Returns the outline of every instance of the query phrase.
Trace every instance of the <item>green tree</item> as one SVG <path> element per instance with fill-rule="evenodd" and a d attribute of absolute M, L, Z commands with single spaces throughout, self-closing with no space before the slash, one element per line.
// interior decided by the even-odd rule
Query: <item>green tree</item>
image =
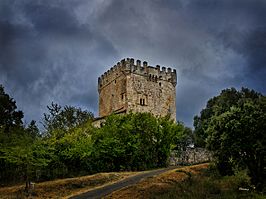
<path fill-rule="evenodd" d="M 64 132 L 63 136 L 59 137 L 57 133 L 54 133 L 49 136 L 45 137 L 44 138 L 46 142 L 53 151 L 54 156 L 53 156 L 49 165 L 51 169 L 46 172 L 50 173 L 54 173 L 49 177 L 53 178 L 58 177 L 67 177 L 71 176 L 80 175 L 81 173 L 85 173 L 92 172 L 91 165 L 91 158 L 90 160 L 92 149 L 92 145 L 91 136 L 94 130 L 93 124 L 89 121 L 81 125 Z"/>
<path fill-rule="evenodd" d="M 208 150 L 209 148 L 213 152 L 216 159 L 218 168 L 221 174 L 226 175 L 230 175 L 234 173 L 234 169 L 247 169 L 253 183 L 257 185 L 258 188 L 261 188 L 265 174 L 264 167 L 265 162 L 266 138 L 265 134 L 266 124 L 266 103 L 265 96 L 248 89 L 242 88 L 241 92 L 233 89 L 224 90 L 219 96 L 215 97 L 215 101 L 212 105 L 211 111 L 213 112 L 209 118 L 204 118 L 207 120 L 200 121 L 207 125 L 203 128 L 205 140 Z M 206 109 L 202 112 L 203 114 Z"/>
<path fill-rule="evenodd" d="M 232 106 L 236 106 L 241 103 L 247 99 L 255 100 L 262 96 L 261 94 L 249 89 L 245 88 L 243 88 L 239 91 L 238 91 L 234 88 L 229 88 L 231 89 L 226 89 L 221 91 L 220 95 L 214 97 L 209 100 L 208 101 L 206 107 L 201 111 L 199 116 L 195 116 L 194 119 L 194 129 L 195 127 L 194 134 L 194 141 L 196 146 L 205 147 L 206 145 L 206 140 L 208 136 L 207 131 L 208 126 L 213 116 L 221 114 L 229 110 Z"/>
<path fill-rule="evenodd" d="M 132 170 L 144 170 L 153 168 L 166 166 L 171 150 L 173 147 L 181 137 L 184 126 L 180 123 L 176 124 L 167 117 L 163 118 L 157 118 L 148 113 L 131 113 L 124 115 L 112 115 L 107 118 L 105 124 L 93 134 L 93 151 L 92 155 L 94 160 L 93 164 L 95 169 L 107 171 Z"/>
<path fill-rule="evenodd" d="M 8 182 L 12 177 L 18 179 L 23 176 L 26 183 L 26 191 L 28 191 L 30 179 L 33 178 L 33 174 L 35 174 L 36 169 L 46 166 L 49 161 L 47 157 L 47 147 L 44 147 L 41 143 L 39 132 L 38 128 L 35 121 L 31 121 L 31 123 L 26 127 L 22 124 L 23 112 L 21 111 L 17 111 L 16 103 L 9 95 L 5 93 L 4 89 L 0 84 L 0 169 L 1 167 L 0 178 L 1 182 L 4 182 Z M 7 178 L 7 181 L 3 178 Z"/>
<path fill-rule="evenodd" d="M 16 110 L 17 108 L 16 103 L 6 92 L 5 94 L 4 88 L 1 84 L 0 87 L 0 128 L 5 130 L 3 131 L 6 133 L 10 132 L 10 128 L 14 126 L 18 126 L 22 125 L 23 112 L 22 111 L 18 111 Z"/>
<path fill-rule="evenodd" d="M 16 131 L 22 131 L 22 132 L 10 135 L 5 135 L 5 134 L 1 136 L 0 153 L 0 159 L 3 160 L 5 164 L 10 165 L 20 171 L 19 175 L 23 175 L 26 183 L 25 191 L 28 192 L 30 180 L 35 175 L 35 171 L 40 168 L 47 166 L 49 162 L 49 153 L 47 147 L 42 144 L 41 140 L 31 136 L 24 128 L 21 127 L 16 129 Z M 6 142 L 1 142 L 4 140 Z M 15 172 L 12 173 L 15 174 Z"/>
<path fill-rule="evenodd" d="M 27 134 L 33 138 L 37 138 L 41 136 L 40 133 L 39 129 L 36 124 L 36 121 L 32 120 L 28 126 L 26 128 L 26 130 L 25 128 Z"/>
<path fill-rule="evenodd" d="M 187 149 L 187 147 L 193 145 L 193 138 L 194 140 L 192 129 L 188 127 L 186 127 L 181 123 L 179 123 L 179 129 L 181 129 L 177 132 L 179 132 L 174 139 L 175 139 L 174 144 L 175 149 L 180 150 L 178 151 L 183 151 Z"/>
<path fill-rule="evenodd" d="M 84 111 L 79 108 L 78 108 L 71 106 L 66 106 L 63 108 L 59 105 L 55 103 L 52 102 L 51 106 L 47 106 L 49 113 L 44 113 L 43 125 L 45 129 L 47 134 L 56 133 L 57 133 L 58 137 L 62 137 L 64 133 L 71 129 L 83 124 L 89 120 L 92 121 L 93 119 L 93 113 L 86 111 Z"/>

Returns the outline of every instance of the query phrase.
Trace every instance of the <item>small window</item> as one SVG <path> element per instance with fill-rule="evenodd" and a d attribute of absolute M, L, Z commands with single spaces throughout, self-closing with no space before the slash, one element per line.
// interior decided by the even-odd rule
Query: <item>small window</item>
<path fill-rule="evenodd" d="M 145 104 L 145 99 L 142 99 L 141 97 L 140 101 L 140 105 L 144 106 Z"/>
<path fill-rule="evenodd" d="M 121 97 L 122 101 L 124 98 L 124 94 L 122 94 Z"/>
<path fill-rule="evenodd" d="M 160 81 L 159 86 L 162 86 L 161 82 Z"/>
<path fill-rule="evenodd" d="M 114 82 L 116 85 L 116 80 Z"/>

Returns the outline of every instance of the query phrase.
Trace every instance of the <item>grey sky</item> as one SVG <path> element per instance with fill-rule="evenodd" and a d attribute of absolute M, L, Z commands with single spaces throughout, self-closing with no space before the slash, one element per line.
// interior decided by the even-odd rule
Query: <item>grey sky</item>
<path fill-rule="evenodd" d="M 33 119 L 39 121 L 46 110 L 46 106 L 53 101 L 63 105 L 74 105 L 92 111 L 97 115 L 98 107 L 97 78 L 119 60 L 129 57 L 148 61 L 149 65 L 158 65 L 176 68 L 178 73 L 177 98 L 177 119 L 183 121 L 187 125 L 192 126 L 193 116 L 203 108 L 210 97 L 218 95 L 221 90 L 232 86 L 237 88 L 248 87 L 265 94 L 266 86 L 266 0 L 155 0 L 137 0 L 133 1 L 121 0 L 0 0 L 0 84 L 4 85 L 5 89 L 16 101 L 19 109 L 23 111 L 27 122 Z"/>

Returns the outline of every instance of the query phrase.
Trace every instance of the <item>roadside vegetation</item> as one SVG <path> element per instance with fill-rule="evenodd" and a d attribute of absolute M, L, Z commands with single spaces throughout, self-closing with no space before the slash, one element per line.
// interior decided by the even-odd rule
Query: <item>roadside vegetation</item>
<path fill-rule="evenodd" d="M 189 177 L 190 181 L 182 182 L 190 184 L 194 190 L 194 184 L 202 184 L 202 191 L 208 193 L 212 190 L 218 189 L 222 193 L 230 195 L 230 191 L 223 192 L 223 184 L 225 179 L 229 179 L 230 185 L 239 187 L 238 181 L 241 176 L 247 180 L 247 185 L 260 193 L 265 193 L 266 121 L 266 96 L 246 88 L 242 88 L 239 92 L 233 88 L 224 90 L 217 96 L 210 99 L 206 106 L 194 120 L 194 132 L 189 128 L 185 127 L 182 122 L 174 122 L 167 117 L 159 118 L 147 113 L 132 113 L 124 115 L 109 115 L 101 128 L 96 128 L 92 125 L 94 118 L 92 113 L 73 106 L 61 106 L 55 103 L 47 106 L 47 111 L 44 115 L 42 122 L 44 130 L 40 131 L 34 120 L 27 124 L 23 123 L 23 112 L 17 109 L 15 100 L 5 92 L 0 84 L 0 183 L 1 187 L 22 183 L 26 183 L 23 188 L 25 195 L 29 195 L 31 182 L 40 182 L 55 179 L 82 176 L 99 172 L 140 171 L 167 166 L 171 150 L 182 151 L 193 144 L 197 147 L 203 147 L 212 151 L 214 164 L 220 176 L 216 180 L 207 173 L 200 177 Z M 204 190 L 208 183 L 211 188 Z M 178 184 L 175 189 L 180 189 Z"/>
<path fill-rule="evenodd" d="M 201 199 L 205 198 L 220 199 L 262 199 L 266 197 L 261 193 L 256 192 L 250 182 L 250 178 L 245 171 L 241 171 L 234 174 L 236 175 L 226 176 L 221 176 L 217 170 L 212 167 L 208 167 L 210 168 L 200 170 L 195 174 L 186 171 L 180 170 L 175 171 L 178 172 L 184 172 L 187 176 L 183 181 L 179 181 L 173 186 L 161 193 L 151 196 L 151 198 L 158 198 L 165 199 L 169 198 L 188 199 L 193 199 L 197 198 Z"/>
<path fill-rule="evenodd" d="M 212 151 L 217 168 L 220 174 L 224 176 L 230 176 L 241 171 L 245 170 L 251 179 L 251 183 L 256 187 L 256 189 L 265 192 L 265 184 L 266 172 L 265 168 L 266 156 L 266 97 L 261 94 L 247 88 L 243 88 L 239 91 L 233 88 L 224 90 L 217 96 L 212 98 L 208 101 L 206 107 L 201 112 L 199 116 L 195 116 L 194 120 L 195 132 L 195 145 L 205 147 Z"/>
<path fill-rule="evenodd" d="M 53 180 L 45 182 L 34 183 L 34 189 L 30 189 L 28 195 L 31 198 L 38 198 L 42 199 L 49 198 L 68 198 L 74 195 L 80 194 L 94 189 L 99 187 L 108 185 L 128 177 L 134 175 L 136 172 L 112 172 L 108 173 L 99 173 L 92 175 L 85 176 L 72 178 L 61 179 L 57 180 Z M 3 199 L 18 198 L 22 199 L 23 198 L 28 198 L 24 191 L 24 185 L 13 185 L 15 186 L 4 187 L 0 188 L 0 198 Z"/>
<path fill-rule="evenodd" d="M 203 164 L 198 165 L 182 167 L 181 168 L 172 170 L 168 172 L 142 181 L 132 186 L 116 191 L 105 197 L 107 199 L 116 199 L 123 198 L 127 199 L 132 198 L 140 199 L 141 198 L 164 199 L 204 199 L 208 198 L 213 199 L 263 199 L 266 197 L 261 193 L 256 192 L 250 182 L 250 178 L 246 172 L 242 171 L 231 176 L 221 176 L 215 165 Z"/>
<path fill-rule="evenodd" d="M 22 111 L 17 110 L 16 103 L 4 90 L 2 86 L 0 88 L 0 109 L 1 113 L 0 124 L 0 183 L 3 185 L 8 185 L 25 182 L 25 191 L 28 192 L 30 186 L 30 182 L 37 182 L 60 178 L 72 177 L 97 173 L 97 172 L 130 171 L 145 170 L 167 166 L 168 159 L 172 148 L 183 145 L 191 133 L 182 123 L 169 120 L 169 117 L 159 118 L 155 117 L 148 113 L 132 113 L 125 115 L 111 115 L 107 117 L 104 125 L 100 128 L 96 128 L 92 125 L 93 119 L 93 114 L 75 107 L 69 106 L 62 107 L 54 102 L 48 106 L 42 122 L 44 127 L 44 131 L 40 132 L 34 120 L 27 125 L 22 123 L 23 115 Z"/>

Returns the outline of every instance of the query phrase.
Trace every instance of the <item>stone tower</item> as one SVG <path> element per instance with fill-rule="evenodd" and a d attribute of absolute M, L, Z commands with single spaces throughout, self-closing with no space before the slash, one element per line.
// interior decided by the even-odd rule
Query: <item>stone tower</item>
<path fill-rule="evenodd" d="M 175 102 L 176 96 L 175 88 L 177 81 L 176 70 L 174 69 L 162 67 L 161 69 L 159 65 L 155 67 L 148 66 L 148 62 L 144 61 L 142 66 L 140 59 L 134 63 L 134 59 L 127 58 L 120 61 L 113 67 L 98 78 L 99 106 L 99 116 L 102 117 L 106 116 L 112 113 L 127 113 L 131 111 L 134 112 L 149 112 L 156 116 L 164 116 L 170 113 L 171 119 L 176 120 L 176 106 Z"/>

